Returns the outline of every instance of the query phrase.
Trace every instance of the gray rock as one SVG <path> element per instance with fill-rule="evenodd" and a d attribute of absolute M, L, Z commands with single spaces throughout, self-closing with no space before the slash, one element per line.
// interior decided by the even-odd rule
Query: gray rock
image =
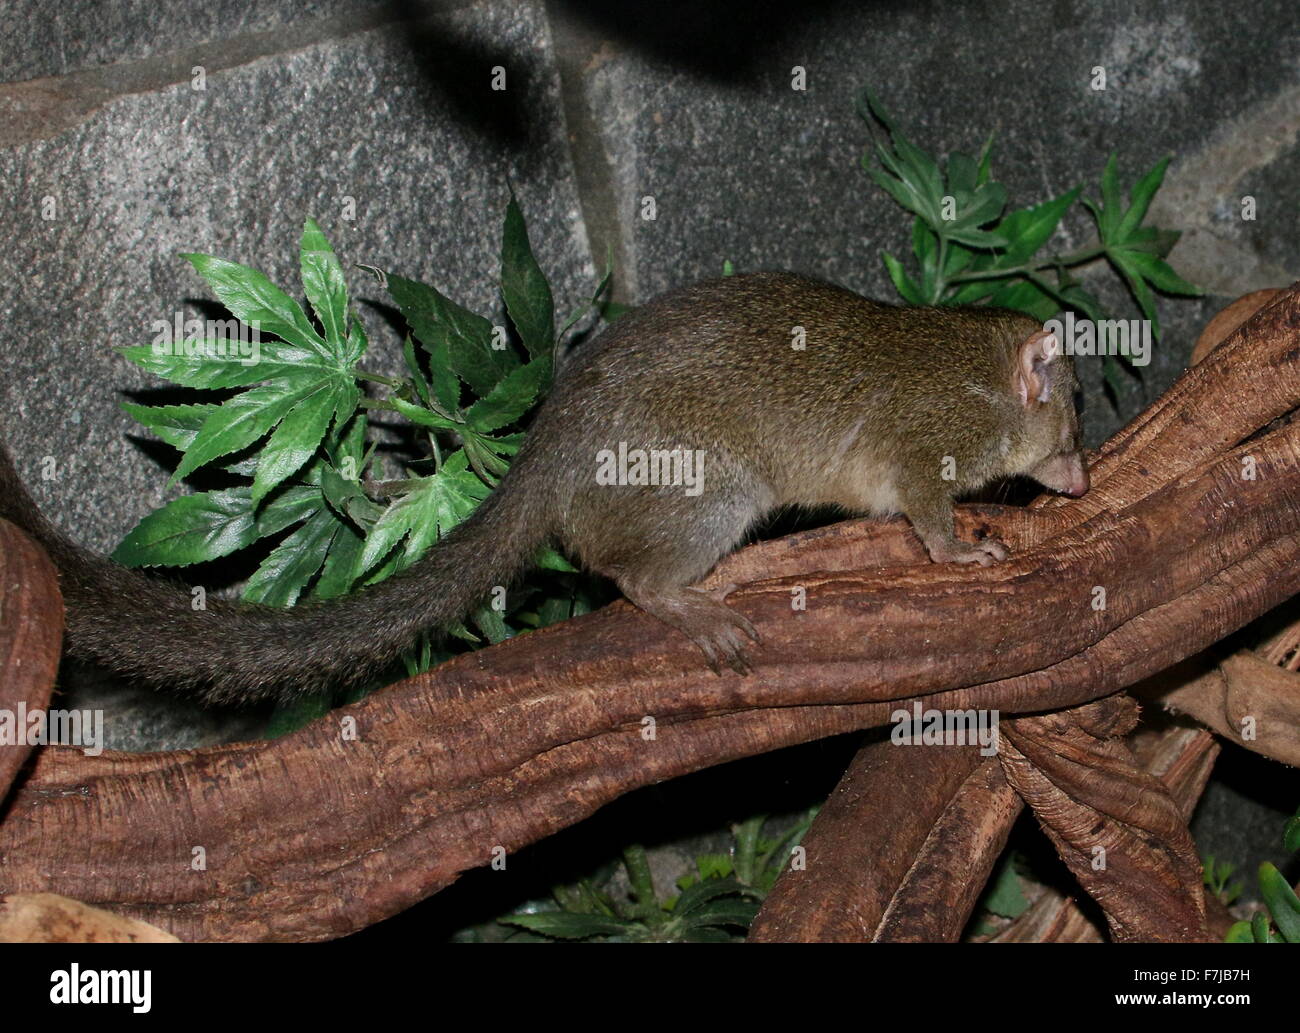
<path fill-rule="evenodd" d="M 5 6 L 5 33 L 0 38 L 0 76 L 7 82 L 68 74 L 120 62 L 137 61 L 242 36 L 275 36 L 281 50 L 286 34 L 311 31 L 309 23 L 328 20 L 334 32 L 347 25 L 395 18 L 394 5 L 386 0 L 320 0 L 244 3 L 239 0 L 213 0 L 203 3 L 161 4 L 151 0 L 115 0 L 111 2 L 53 5 L 36 0 L 10 0 Z"/>

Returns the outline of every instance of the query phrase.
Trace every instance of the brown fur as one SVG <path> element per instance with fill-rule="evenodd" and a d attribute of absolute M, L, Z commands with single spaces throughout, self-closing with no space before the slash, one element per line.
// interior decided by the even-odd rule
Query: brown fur
<path fill-rule="evenodd" d="M 904 512 L 936 560 L 990 562 L 1007 554 L 999 542 L 961 543 L 953 536 L 952 499 L 1005 475 L 1028 474 L 1061 491 L 1086 489 L 1073 404 L 1076 385 L 1069 359 L 1030 363 L 1024 343 L 1040 329 L 1032 318 L 989 308 L 903 308 L 876 303 L 828 284 L 782 273 L 758 273 L 711 281 L 668 293 L 627 315 L 568 358 L 507 476 L 488 500 L 409 571 L 346 598 L 287 610 L 222 602 L 194 612 L 186 591 L 88 554 L 64 538 L 37 513 L 6 456 L 0 453 L 0 513 L 32 532 L 49 549 L 60 570 L 69 613 L 69 651 L 150 683 L 191 690 L 213 703 L 294 697 L 320 678 L 354 682 L 394 659 L 420 632 L 458 621 L 496 585 L 509 584 L 544 540 L 554 539 L 588 569 L 610 576 L 632 602 L 692 637 L 713 664 L 744 669 L 744 638 L 754 630 L 719 597 L 690 588 L 766 513 L 782 505 L 832 503 L 860 513 Z M 628 449 L 704 450 L 703 492 L 693 497 L 680 485 L 597 484 L 598 452 Z M 1017 376 L 1032 380 L 1027 402 L 1016 396 Z M 807 333 L 803 350 L 792 348 L 795 326 Z"/>

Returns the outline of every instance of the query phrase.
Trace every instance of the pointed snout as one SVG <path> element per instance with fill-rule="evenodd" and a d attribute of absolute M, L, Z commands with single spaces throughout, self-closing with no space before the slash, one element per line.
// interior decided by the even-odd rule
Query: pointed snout
<path fill-rule="evenodd" d="M 1081 497 L 1090 489 L 1090 477 L 1086 466 L 1080 456 L 1071 463 L 1071 467 L 1068 486 L 1061 489 L 1063 493 L 1071 497 Z"/>
<path fill-rule="evenodd" d="M 1069 485 L 1062 487 L 1061 491 L 1072 499 L 1078 499 L 1080 495 L 1086 495 L 1093 482 L 1088 478 L 1088 464 L 1084 463 L 1083 456 L 1076 453 L 1071 458 L 1066 470 L 1069 474 Z"/>
<path fill-rule="evenodd" d="M 1048 488 L 1071 497 L 1083 496 L 1090 489 L 1090 479 L 1082 454 L 1077 452 L 1054 455 L 1043 462 L 1031 472 L 1030 476 Z"/>

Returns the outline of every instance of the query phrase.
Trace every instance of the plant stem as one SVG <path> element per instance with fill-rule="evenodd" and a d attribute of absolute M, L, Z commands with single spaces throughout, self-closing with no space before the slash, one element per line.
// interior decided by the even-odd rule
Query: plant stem
<path fill-rule="evenodd" d="M 973 271 L 956 274 L 947 280 L 947 286 L 986 279 L 1003 278 L 1016 275 L 1029 276 L 1040 271 L 1058 266 L 1074 266 L 1104 256 L 1107 252 L 1106 246 L 1100 244 L 1095 247 L 1084 249 L 1069 255 L 1051 258 L 1036 264 L 1028 263 L 1016 266 Z"/>
<path fill-rule="evenodd" d="M 404 380 L 362 370 L 356 369 L 352 374 L 358 379 L 378 383 L 396 389 L 402 387 L 405 382 Z"/>

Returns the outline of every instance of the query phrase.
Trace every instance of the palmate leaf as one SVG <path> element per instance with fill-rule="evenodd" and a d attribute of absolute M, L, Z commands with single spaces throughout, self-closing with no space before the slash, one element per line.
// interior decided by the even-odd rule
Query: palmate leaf
<path fill-rule="evenodd" d="M 1042 288 L 1039 284 L 1026 280 L 1019 280 L 1001 287 L 991 295 L 988 302 L 990 306 L 1009 308 L 1026 313 L 1043 322 L 1053 317 L 1061 307 L 1056 297 Z"/>
<path fill-rule="evenodd" d="M 489 489 L 469 468 L 463 451 L 457 451 L 443 463 L 441 470 L 432 476 L 415 479 L 409 491 L 391 505 L 368 532 L 364 548 L 354 570 L 357 576 L 364 574 L 405 540 L 402 560 L 407 563 L 419 556 L 432 542 L 464 520 L 488 494 Z"/>
<path fill-rule="evenodd" d="M 1031 207 L 1020 209 L 1007 214 L 998 225 L 998 232 L 1008 240 L 1006 251 L 990 266 L 996 268 L 1000 265 L 1018 265 L 1028 260 L 1051 238 L 1065 212 L 1072 206 L 1079 196 L 1082 188 L 1077 187 L 1056 198 Z"/>
<path fill-rule="evenodd" d="M 312 393 L 320 384 L 314 379 L 304 384 L 278 379 L 241 393 L 225 402 L 209 415 L 169 481 L 173 485 L 189 473 L 215 459 L 247 447 L 268 432 L 302 399 Z"/>
<path fill-rule="evenodd" d="M 278 533 L 313 516 L 323 505 L 320 490 L 313 486 L 292 486 L 278 493 L 255 513 L 250 488 L 242 487 L 182 496 L 145 516 L 118 546 L 112 555 L 114 560 L 128 566 L 184 566 L 220 558 L 246 547 L 261 538 Z"/>
<path fill-rule="evenodd" d="M 280 422 L 260 451 L 252 492 L 253 503 L 260 501 L 270 491 L 302 467 L 316 452 L 327 432 L 339 401 L 342 386 L 332 381 L 320 381 L 309 393 L 298 400 Z"/>
<path fill-rule="evenodd" d="M 334 598 L 346 594 L 350 591 L 355 580 L 355 572 L 364 544 L 364 537 L 348 524 L 340 522 L 329 548 L 326 559 L 312 593 L 316 597 L 322 599 Z"/>
<path fill-rule="evenodd" d="M 316 513 L 285 539 L 266 557 L 250 578 L 242 593 L 243 600 L 283 607 L 292 606 L 308 583 L 320 569 L 341 525 L 329 510 L 322 505 Z"/>
<path fill-rule="evenodd" d="M 548 283 L 533 255 L 522 213 L 512 192 L 507 208 L 503 238 L 501 286 L 508 313 L 530 355 L 535 359 L 551 353 L 555 338 L 553 297 Z"/>
<path fill-rule="evenodd" d="M 206 255 L 183 255 L 203 275 L 232 314 L 245 323 L 283 338 L 259 342 L 259 355 L 249 362 L 222 356 L 216 347 L 159 349 L 148 345 L 123 349 L 126 358 L 149 371 L 185 386 L 212 389 L 260 385 L 218 405 L 127 409 L 184 453 L 171 484 L 217 458 L 245 449 L 273 430 L 256 463 L 251 497 L 255 504 L 310 460 L 327 434 L 332 419 L 341 425 L 349 421 L 360 399 L 352 366 L 366 348 L 365 333 L 356 319 L 348 328 L 347 292 L 338 260 L 315 221 L 306 220 L 300 254 L 304 288 L 326 334 L 320 337 L 299 305 L 258 271 Z M 200 413 L 205 415 L 196 430 L 192 423 Z"/>
<path fill-rule="evenodd" d="M 412 403 L 398 397 L 394 397 L 389 400 L 396 410 L 412 422 L 418 425 L 432 429 L 459 430 L 464 425 L 460 422 L 446 417 L 437 412 Z"/>
<path fill-rule="evenodd" d="M 314 485 L 292 485 L 284 488 L 258 509 L 255 517 L 257 534 L 259 538 L 275 534 L 310 517 L 323 506 L 323 497 L 320 488 Z"/>
<path fill-rule="evenodd" d="M 180 255 L 195 267 L 229 311 L 247 325 L 257 328 L 261 333 L 270 333 L 290 344 L 315 352 L 326 358 L 332 357 L 326 343 L 315 330 L 300 306 L 259 271 L 212 256 L 191 253 Z"/>
<path fill-rule="evenodd" d="M 206 420 L 220 405 L 213 403 L 155 406 L 147 406 L 131 403 L 121 403 L 121 408 L 166 443 L 183 452 L 188 448 Z"/>
<path fill-rule="evenodd" d="M 404 316 L 418 342 L 430 353 L 431 365 L 449 368 L 479 397 L 487 395 L 500 379 L 521 364 L 519 358 L 511 348 L 493 348 L 493 326 L 488 320 L 459 306 L 430 286 L 390 274 L 387 278 L 387 289 Z"/>

